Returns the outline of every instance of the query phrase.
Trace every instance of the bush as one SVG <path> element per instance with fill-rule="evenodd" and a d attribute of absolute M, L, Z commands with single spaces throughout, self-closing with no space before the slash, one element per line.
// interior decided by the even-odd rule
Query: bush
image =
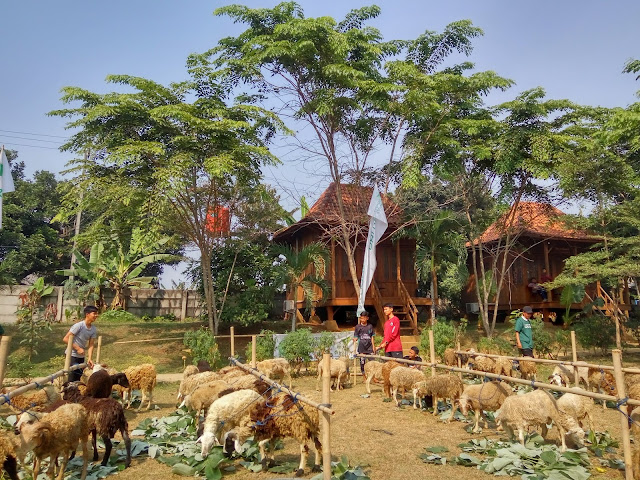
<path fill-rule="evenodd" d="M 208 328 L 202 328 L 197 330 L 185 332 L 183 342 L 186 347 L 190 349 L 193 363 L 195 364 L 201 360 L 206 360 L 213 367 L 221 365 L 221 356 L 214 337 Z"/>
<path fill-rule="evenodd" d="M 174 322 L 178 320 L 175 314 L 171 313 L 170 313 L 162 315 L 158 315 L 153 317 L 149 315 L 144 315 L 139 319 L 145 322 L 152 322 L 156 323 L 163 322 Z"/>
<path fill-rule="evenodd" d="M 602 354 L 606 354 L 609 347 L 615 343 L 615 325 L 611 319 L 602 315 L 592 315 L 581 319 L 575 323 L 575 330 L 577 339 L 583 348 L 601 349 Z"/>
<path fill-rule="evenodd" d="M 308 363 L 311 359 L 312 355 L 314 352 L 314 339 L 309 329 L 301 328 L 293 332 L 288 333 L 279 345 L 279 353 L 293 366 L 299 371 L 299 370 L 303 363 Z"/>
<path fill-rule="evenodd" d="M 537 314 L 532 318 L 530 319 L 534 349 L 538 356 L 545 356 L 552 353 L 555 343 L 554 337 L 545 327 L 541 315 Z M 508 316 L 511 327 L 508 331 L 512 334 L 515 340 L 515 323 L 517 319 L 521 314 L 521 310 L 515 310 Z"/>
<path fill-rule="evenodd" d="M 135 322 L 140 320 L 137 316 L 131 313 L 124 310 L 108 310 L 99 315 L 100 322 L 128 323 Z"/>
<path fill-rule="evenodd" d="M 262 330 L 256 340 L 256 361 L 260 361 L 273 358 L 275 347 L 274 331 L 269 330 Z M 252 357 L 252 344 L 248 343 L 245 350 L 245 357 L 249 362 Z"/>
<path fill-rule="evenodd" d="M 434 336 L 434 345 L 436 355 L 442 358 L 447 348 L 455 348 L 457 342 L 460 342 L 462 336 L 466 328 L 467 324 L 466 320 L 462 320 L 458 325 L 439 316 L 438 322 L 428 329 L 423 329 L 421 334 L 420 345 L 421 352 L 430 352 L 429 335 L 429 330 L 433 328 Z"/>
<path fill-rule="evenodd" d="M 507 339 L 499 337 L 487 338 L 488 337 L 483 337 L 479 339 L 477 346 L 478 351 L 482 353 L 496 354 L 499 355 L 511 355 L 513 352 L 513 346 Z"/>
<path fill-rule="evenodd" d="M 334 335 L 330 332 L 324 331 L 319 337 L 315 339 L 314 344 L 314 349 L 313 354 L 316 359 L 320 360 L 324 353 L 330 353 L 331 347 L 333 346 L 335 339 Z"/>

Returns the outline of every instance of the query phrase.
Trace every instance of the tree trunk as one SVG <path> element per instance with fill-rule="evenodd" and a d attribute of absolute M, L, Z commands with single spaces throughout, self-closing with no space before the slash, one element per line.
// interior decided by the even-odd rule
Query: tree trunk
<path fill-rule="evenodd" d="M 211 270 L 211 260 L 209 252 L 206 248 L 201 248 L 201 265 L 203 277 L 203 284 L 205 296 L 205 300 L 207 307 L 207 311 L 209 328 L 213 335 L 218 335 L 218 330 L 219 322 L 215 297 L 215 292 L 213 286 L 213 282 Z"/>
<path fill-rule="evenodd" d="M 432 296 L 431 319 L 432 326 L 437 322 L 435 310 L 439 302 L 438 297 L 437 275 L 436 271 L 435 266 L 432 265 L 431 270 L 431 276 Z"/>

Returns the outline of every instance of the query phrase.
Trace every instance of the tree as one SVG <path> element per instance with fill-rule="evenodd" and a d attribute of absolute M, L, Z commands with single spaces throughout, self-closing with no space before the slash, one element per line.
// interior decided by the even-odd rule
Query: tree
<path fill-rule="evenodd" d="M 72 118 L 67 126 L 80 129 L 63 148 L 80 152 L 87 148 L 101 153 L 95 160 L 97 172 L 90 171 L 86 174 L 89 182 L 96 182 L 101 170 L 112 175 L 122 175 L 145 192 L 145 218 L 153 217 L 197 247 L 201 256 L 204 290 L 210 330 L 217 335 L 219 321 L 211 270 L 211 251 L 221 232 L 212 226 L 212 218 L 232 195 L 235 186 L 242 185 L 248 188 L 257 186 L 261 175 L 260 166 L 277 162 L 267 149 L 266 143 L 281 126 L 276 116 L 263 109 L 238 102 L 230 106 L 229 94 L 209 76 L 196 68 L 191 71 L 191 80 L 164 86 L 150 80 L 126 75 L 111 75 L 106 80 L 133 89 L 132 93 L 111 93 L 100 95 L 75 87 L 65 87 L 63 103 L 80 103 L 79 107 L 55 111 L 50 114 Z"/>
<path fill-rule="evenodd" d="M 60 204 L 58 189 L 61 184 L 52 173 L 45 171 L 35 171 L 32 180 L 27 179 L 24 172 L 25 164 L 16 160 L 17 152 L 5 150 L 9 159 L 16 191 L 3 197 L 3 226 L 0 232 L 0 284 L 13 284 L 21 281 L 29 275 L 44 277 L 45 281 L 50 283 L 60 279 L 55 274 L 56 270 L 62 268 L 69 260 L 67 243 L 61 223 L 52 221 Z"/>
<path fill-rule="evenodd" d="M 302 247 L 298 252 L 288 245 L 276 245 L 275 252 L 285 258 L 281 265 L 282 269 L 282 277 L 287 286 L 288 296 L 294 299 L 296 304 L 295 308 L 297 313 L 298 291 L 301 288 L 303 295 L 303 300 L 309 309 L 318 298 L 314 291 L 315 286 L 320 288 L 324 297 L 329 288 L 324 279 L 330 256 L 328 251 L 322 243 L 315 242 Z M 292 331 L 295 330 L 297 314 L 292 316 Z"/>

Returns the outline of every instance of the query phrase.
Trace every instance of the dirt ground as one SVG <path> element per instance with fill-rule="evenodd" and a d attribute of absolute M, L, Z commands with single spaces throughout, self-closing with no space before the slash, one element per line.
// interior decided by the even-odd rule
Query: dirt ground
<path fill-rule="evenodd" d="M 356 386 L 332 394 L 331 402 L 336 412 L 331 424 L 331 451 L 334 461 L 346 454 L 352 465 L 362 465 L 372 480 L 397 480 L 433 478 L 489 479 L 489 475 L 474 468 L 450 465 L 433 465 L 423 463 L 419 457 L 425 447 L 444 446 L 449 449 L 448 457 L 462 453 L 458 445 L 473 438 L 505 438 L 493 428 L 486 429 L 480 434 L 468 434 L 464 428 L 467 424 L 457 421 L 446 424 L 427 412 L 416 410 L 409 406 L 398 408 L 392 403 L 383 401 L 384 396 L 380 386 L 373 386 L 371 398 L 362 398 L 366 391 L 360 377 Z M 169 467 L 149 458 L 135 458 L 130 468 L 118 474 L 120 480 L 155 479 L 159 478 L 174 479 L 182 478 L 172 474 Z M 171 413 L 174 409 L 177 384 L 161 384 L 153 397 L 160 410 L 139 413 L 127 412 L 131 430 L 144 418 Z M 596 430 L 601 431 L 608 430 L 614 438 L 620 438 L 620 415 L 611 409 L 603 410 L 597 405 L 595 418 Z M 225 478 L 237 480 L 258 480 L 282 478 L 292 476 L 272 473 L 253 473 L 238 465 L 236 472 L 225 474 Z M 294 388 L 310 398 L 320 401 L 321 395 L 315 389 L 315 377 L 304 376 L 294 379 Z M 276 461 L 297 462 L 299 458 L 298 447 L 294 440 L 285 440 L 285 449 L 276 452 Z M 592 468 L 593 479 L 619 479 L 624 477 L 620 471 L 607 469 L 603 474 Z M 308 467 L 303 478 L 309 478 L 313 475 Z M 558 431 L 553 429 L 550 436 L 555 439 Z M 617 457 L 623 457 L 620 448 Z"/>

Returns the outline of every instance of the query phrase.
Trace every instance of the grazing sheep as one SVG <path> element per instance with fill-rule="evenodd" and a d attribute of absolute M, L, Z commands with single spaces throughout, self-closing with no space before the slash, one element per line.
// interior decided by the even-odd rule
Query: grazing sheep
<path fill-rule="evenodd" d="M 197 388 L 210 382 L 223 379 L 223 375 L 218 372 L 202 372 L 183 377 L 179 387 L 177 398 L 180 399 L 191 393 Z"/>
<path fill-rule="evenodd" d="M 390 377 L 390 372 L 394 369 L 401 366 L 400 362 L 392 361 L 387 361 L 382 368 L 383 386 L 384 392 L 386 397 L 391 397 L 391 387 L 389 379 Z"/>
<path fill-rule="evenodd" d="M 60 399 L 60 396 L 56 389 L 53 385 L 47 385 L 41 389 L 28 391 L 24 393 L 15 396 L 7 403 L 14 412 L 19 413 L 26 410 L 37 411 L 43 411 L 50 405 Z M 1 391 L 4 395 L 19 387 L 8 387 L 2 389 Z"/>
<path fill-rule="evenodd" d="M 290 365 L 286 359 L 282 358 L 275 358 L 261 361 L 256 364 L 258 370 L 271 380 L 280 380 L 283 382 L 287 377 L 289 380 L 289 388 L 291 388 L 292 382 Z"/>
<path fill-rule="evenodd" d="M 339 390 L 344 388 L 344 384 L 348 379 L 349 370 L 348 359 L 341 357 L 338 360 L 331 358 L 330 367 L 330 375 L 332 380 L 332 384 L 330 387 L 331 392 L 337 382 L 337 389 Z M 323 369 L 323 364 L 321 361 L 318 365 L 318 370 L 316 386 L 316 390 L 320 390 L 320 385 Z"/>
<path fill-rule="evenodd" d="M 444 364 L 448 366 L 457 366 L 457 355 L 456 357 L 455 349 L 451 348 L 447 348 L 444 352 L 443 359 Z"/>
<path fill-rule="evenodd" d="M 309 444 L 313 444 L 315 451 L 315 460 L 312 472 L 320 471 L 320 466 L 322 455 L 322 446 L 319 440 L 320 431 L 318 410 L 295 400 L 292 395 L 281 393 L 266 401 L 262 400 L 244 417 L 238 429 L 227 440 L 234 439 L 235 447 L 238 451 L 248 436 L 253 436 L 259 445 L 261 461 L 265 470 L 270 463 L 266 456 L 265 446 L 268 442 L 272 447 L 277 439 L 288 437 L 294 438 L 300 445 L 301 456 L 298 470 L 294 474 L 298 477 L 303 475 L 309 450 Z"/>
<path fill-rule="evenodd" d="M 18 480 L 19 478 L 17 472 L 17 461 L 16 446 L 13 434 L 0 431 L 0 462 L 11 480 Z"/>
<path fill-rule="evenodd" d="M 495 369 L 495 362 L 492 358 L 478 355 L 473 358 L 470 362 L 473 366 L 473 370 L 489 373 L 494 373 Z"/>
<path fill-rule="evenodd" d="M 518 429 L 518 438 L 524 447 L 524 432 L 530 427 L 542 426 L 542 436 L 546 437 L 548 432 L 547 425 L 553 421 L 557 426 L 560 433 L 561 445 L 561 451 L 566 451 L 566 444 L 565 435 L 570 436 L 577 439 L 577 443 L 581 443 L 584 437 L 584 432 L 575 419 L 559 409 L 557 402 L 550 393 L 544 390 L 536 390 L 522 395 L 513 395 L 506 398 L 496 418 L 500 422 L 507 433 L 512 439 L 514 435 L 514 430 Z"/>
<path fill-rule="evenodd" d="M 226 382 L 222 380 L 216 380 L 197 389 L 192 393 L 184 397 L 184 399 L 179 408 L 185 406 L 189 410 L 194 410 L 196 413 L 196 418 L 199 418 L 201 411 L 207 410 L 213 402 L 219 398 L 221 392 L 229 389 L 230 385 Z"/>
<path fill-rule="evenodd" d="M 574 380 L 574 367 L 567 365 L 556 365 L 548 380 L 552 380 L 556 384 L 560 386 L 567 386 L 572 384 Z M 579 383 L 584 383 L 585 387 L 588 385 L 588 367 L 578 367 Z M 553 379 L 550 377 L 556 377 Z"/>
<path fill-rule="evenodd" d="M 201 373 L 199 369 L 196 365 L 190 365 L 186 366 L 183 372 L 183 379 L 184 379 L 192 375 L 199 373 Z"/>
<path fill-rule="evenodd" d="M 412 389 L 414 394 L 414 408 L 417 408 L 415 404 L 415 398 L 419 396 L 431 395 L 434 399 L 436 406 L 438 397 L 444 399 L 450 398 L 453 410 L 451 416 L 444 423 L 448 423 L 449 419 L 453 418 L 458 407 L 460 398 L 464 389 L 464 385 L 462 381 L 457 375 L 449 374 L 427 377 L 424 381 L 413 385 Z M 434 408 L 433 416 L 438 414 L 438 409 Z"/>
<path fill-rule="evenodd" d="M 392 398 L 395 400 L 396 406 L 399 406 L 397 395 L 398 389 L 401 388 L 404 390 L 411 389 L 414 384 L 425 380 L 424 373 L 418 369 L 401 366 L 394 369 L 390 372 L 389 380 L 391 387 Z M 417 408 L 416 403 L 416 396 L 414 392 L 414 408 Z"/>
<path fill-rule="evenodd" d="M 100 369 L 92 374 L 87 381 L 86 386 L 86 395 L 95 398 L 110 398 L 113 389 L 113 385 L 119 385 L 127 390 L 130 386 L 125 373 L 118 373 L 110 375 L 108 371 L 103 369 Z"/>
<path fill-rule="evenodd" d="M 262 394 L 269 390 L 271 387 L 269 384 L 252 374 L 244 374 L 246 375 L 231 378 L 225 382 L 229 385 L 228 388 L 229 392 L 238 390 L 247 389 L 251 389 L 261 394 Z"/>
<path fill-rule="evenodd" d="M 513 365 L 512 360 L 503 357 L 499 357 L 494 359 L 495 363 L 494 368 L 494 374 L 508 377 L 512 377 L 512 371 Z"/>
<path fill-rule="evenodd" d="M 590 368 L 588 370 L 588 388 L 593 391 L 615 396 L 617 393 L 617 389 L 615 379 L 612 373 L 598 368 Z M 606 409 L 606 401 L 603 401 L 603 409 Z"/>
<path fill-rule="evenodd" d="M 28 451 L 34 451 L 35 461 L 33 471 L 33 478 L 37 478 L 39 472 L 42 459 L 50 456 L 49 469 L 50 478 L 54 479 L 56 461 L 61 454 L 62 458 L 57 479 L 63 480 L 66 466 L 70 455 L 76 450 L 78 442 L 82 442 L 83 456 L 83 464 L 81 480 L 85 480 L 87 474 L 88 458 L 88 437 L 89 429 L 86 409 L 82 405 L 76 404 L 67 404 L 44 416 L 41 421 L 31 424 L 23 425 L 19 435 L 18 455 L 22 460 Z"/>
<path fill-rule="evenodd" d="M 382 372 L 383 362 L 375 361 L 366 361 L 364 368 L 364 374 L 366 378 L 366 389 L 369 394 L 371 394 L 370 384 L 374 380 L 383 381 Z"/>
<path fill-rule="evenodd" d="M 203 457 L 207 455 L 213 445 L 220 445 L 220 439 L 218 435 L 228 431 L 237 426 L 244 416 L 248 414 L 248 409 L 252 408 L 263 397 L 253 390 L 246 389 L 232 392 L 217 399 L 210 406 L 204 422 L 204 429 L 202 434 L 197 440 L 202 446 L 201 453 Z"/>
<path fill-rule="evenodd" d="M 141 364 L 143 365 L 129 367 L 124 372 L 129 382 L 129 387 L 126 393 L 128 401 L 126 409 L 130 407 L 132 400 L 132 391 L 136 389 L 141 391 L 142 397 L 140 404 L 137 410 L 139 412 L 146 399 L 148 400 L 147 410 L 150 410 L 152 401 L 153 391 L 156 385 L 157 375 L 154 365 L 150 364 Z"/>
<path fill-rule="evenodd" d="M 125 444 L 126 452 L 125 468 L 130 467 L 131 457 L 131 442 L 128 433 L 128 425 L 122 405 L 117 401 L 111 398 L 94 398 L 82 395 L 75 384 L 71 383 L 65 385 L 63 392 L 64 401 L 78 403 L 85 407 L 88 413 L 89 428 L 92 434 L 92 443 L 94 451 L 93 461 L 97 461 L 99 457 L 97 451 L 96 438 L 99 434 L 105 444 L 105 453 L 101 465 L 106 466 L 110 456 L 112 448 L 112 444 L 111 439 L 115 437 L 115 432 L 120 432 Z"/>
<path fill-rule="evenodd" d="M 584 420 L 587 418 L 589 430 L 594 431 L 594 427 L 592 415 L 594 404 L 593 399 L 587 396 L 571 393 L 564 393 L 557 401 L 558 408 L 575 419 L 584 430 Z"/>
<path fill-rule="evenodd" d="M 505 399 L 510 396 L 513 392 L 510 386 L 502 382 L 493 381 L 480 384 L 466 385 L 459 401 L 461 413 L 466 416 L 468 413 L 469 408 L 473 409 L 475 416 L 475 420 L 473 429 L 473 433 L 478 432 L 480 416 L 484 419 L 486 425 L 487 419 L 483 411 L 496 411 L 501 407 Z"/>
<path fill-rule="evenodd" d="M 519 368 L 522 379 L 531 380 L 535 381 L 537 376 L 537 363 L 535 362 L 524 360 L 519 360 Z"/>
<path fill-rule="evenodd" d="M 219 370 L 218 373 L 224 380 L 228 379 L 233 378 L 237 376 L 241 376 L 246 374 L 245 370 L 237 366 L 228 366 Z"/>

